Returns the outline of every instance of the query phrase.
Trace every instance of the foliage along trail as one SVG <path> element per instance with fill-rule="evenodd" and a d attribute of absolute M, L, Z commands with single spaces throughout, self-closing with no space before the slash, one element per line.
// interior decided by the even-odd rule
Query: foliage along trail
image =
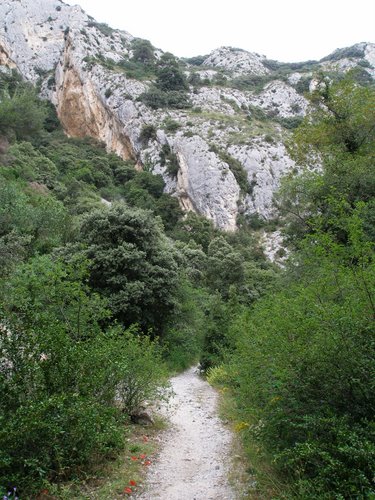
<path fill-rule="evenodd" d="M 190 369 L 171 379 L 174 395 L 167 407 L 163 408 L 164 415 L 168 417 L 171 423 L 171 427 L 163 436 L 160 454 L 155 464 L 150 470 L 145 492 L 138 496 L 138 500 L 160 499 L 177 500 L 234 500 L 235 496 L 228 483 L 228 465 L 230 464 L 231 434 L 229 430 L 225 428 L 217 415 L 217 394 L 208 383 L 201 379 L 194 368 Z"/>

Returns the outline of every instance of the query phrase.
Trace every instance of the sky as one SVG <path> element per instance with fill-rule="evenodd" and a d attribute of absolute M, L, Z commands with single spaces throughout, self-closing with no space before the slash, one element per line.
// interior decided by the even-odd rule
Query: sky
<path fill-rule="evenodd" d="M 274 59 L 285 62 L 295 62 L 322 58 L 338 48 L 346 47 L 362 41 L 375 42 L 375 0 L 201 0 L 183 1 L 171 0 L 65 0 L 69 5 L 78 4 L 90 15 L 100 22 L 104 22 L 115 28 L 123 29 L 138 37 L 150 40 L 153 45 L 181 57 L 191 57 L 197 55 L 204 55 L 221 46 L 233 46 L 264 55 L 269 59 Z"/>

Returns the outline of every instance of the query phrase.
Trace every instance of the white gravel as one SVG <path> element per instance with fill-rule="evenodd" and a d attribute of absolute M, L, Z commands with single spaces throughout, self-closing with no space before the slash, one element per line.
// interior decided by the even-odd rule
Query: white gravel
<path fill-rule="evenodd" d="M 171 424 L 169 428 L 162 436 L 162 446 L 158 457 L 150 467 L 144 492 L 137 496 L 137 500 L 152 500 L 156 499 L 171 500 L 235 500 L 236 497 L 228 482 L 232 436 L 230 431 L 224 426 L 217 414 L 217 395 L 214 389 L 198 375 L 196 368 L 192 368 L 171 379 L 172 388 L 175 394 L 167 406 L 160 411 L 169 419 Z"/>

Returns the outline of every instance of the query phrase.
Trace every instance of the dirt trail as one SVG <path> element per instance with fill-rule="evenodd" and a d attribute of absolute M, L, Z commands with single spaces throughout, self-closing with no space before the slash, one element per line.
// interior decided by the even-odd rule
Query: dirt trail
<path fill-rule="evenodd" d="M 217 416 L 217 394 L 208 383 L 200 378 L 194 367 L 171 379 L 173 389 L 175 394 L 167 407 L 163 408 L 162 412 L 171 422 L 170 428 L 163 434 L 160 454 L 149 470 L 145 491 L 136 498 L 139 500 L 235 500 L 236 496 L 228 484 L 228 464 L 230 463 L 231 435 Z"/>

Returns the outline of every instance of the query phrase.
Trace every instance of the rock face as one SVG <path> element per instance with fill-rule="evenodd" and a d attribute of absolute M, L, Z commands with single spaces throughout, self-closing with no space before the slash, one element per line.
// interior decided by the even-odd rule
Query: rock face
<path fill-rule="evenodd" d="M 307 111 L 307 103 L 305 98 L 296 92 L 294 88 L 287 84 L 279 80 L 275 80 L 265 86 L 259 97 L 253 99 L 252 103 L 271 113 L 274 116 L 279 116 L 283 118 L 288 118 L 298 116 L 304 116 Z"/>
<path fill-rule="evenodd" d="M 288 124 L 303 117 L 308 111 L 308 104 L 300 88 L 302 82 L 310 82 L 314 76 L 311 66 L 283 73 L 283 80 L 262 55 L 224 46 L 212 52 L 199 67 L 182 62 L 187 76 L 201 82 L 190 86 L 188 93 L 191 109 L 152 109 L 137 99 L 153 85 L 146 77 L 137 79 L 126 71 L 126 63 L 132 62 L 134 37 L 125 31 L 113 30 L 106 25 L 98 23 L 77 6 L 70 6 L 59 0 L 2 0 L 0 4 L 0 66 L 15 68 L 28 80 L 41 85 L 41 95 L 55 104 L 60 119 L 67 134 L 76 137 L 91 136 L 105 143 L 108 149 L 125 158 L 135 158 L 140 169 L 144 165 L 164 178 L 167 191 L 178 198 L 183 209 L 195 211 L 213 220 L 216 226 L 226 230 L 235 230 L 237 216 L 257 213 L 267 219 L 276 215 L 271 199 L 284 173 L 298 168 L 289 157 L 283 144 L 289 133 Z M 375 77 L 375 44 L 360 43 L 351 48 L 338 50 L 315 65 L 345 71 L 359 65 L 370 75 Z M 177 172 L 171 172 L 161 154 L 166 147 L 177 163 Z M 247 174 L 247 189 L 240 185 L 236 173 L 239 167 Z M 152 126 L 156 134 L 147 141 L 141 138 L 145 125 Z M 155 55 L 158 59 L 162 52 L 155 49 Z"/>
<path fill-rule="evenodd" d="M 238 210 L 237 204 L 240 194 L 240 189 L 232 172 L 228 169 L 226 164 L 218 159 L 214 152 L 210 152 L 207 143 L 201 137 L 196 136 L 192 138 L 180 138 L 176 140 L 174 149 L 177 153 L 180 167 L 177 178 L 177 193 L 181 198 L 190 200 L 192 206 L 187 205 L 186 209 L 192 209 L 215 221 L 217 225 L 225 230 L 231 230 L 235 227 Z"/>
<path fill-rule="evenodd" d="M 266 57 L 255 53 L 251 53 L 241 49 L 237 49 L 230 47 L 222 47 L 213 51 L 203 63 L 206 66 L 210 66 L 224 69 L 230 71 L 235 76 L 247 74 L 262 75 L 269 73 L 269 70 L 263 65 L 262 61 Z"/>

